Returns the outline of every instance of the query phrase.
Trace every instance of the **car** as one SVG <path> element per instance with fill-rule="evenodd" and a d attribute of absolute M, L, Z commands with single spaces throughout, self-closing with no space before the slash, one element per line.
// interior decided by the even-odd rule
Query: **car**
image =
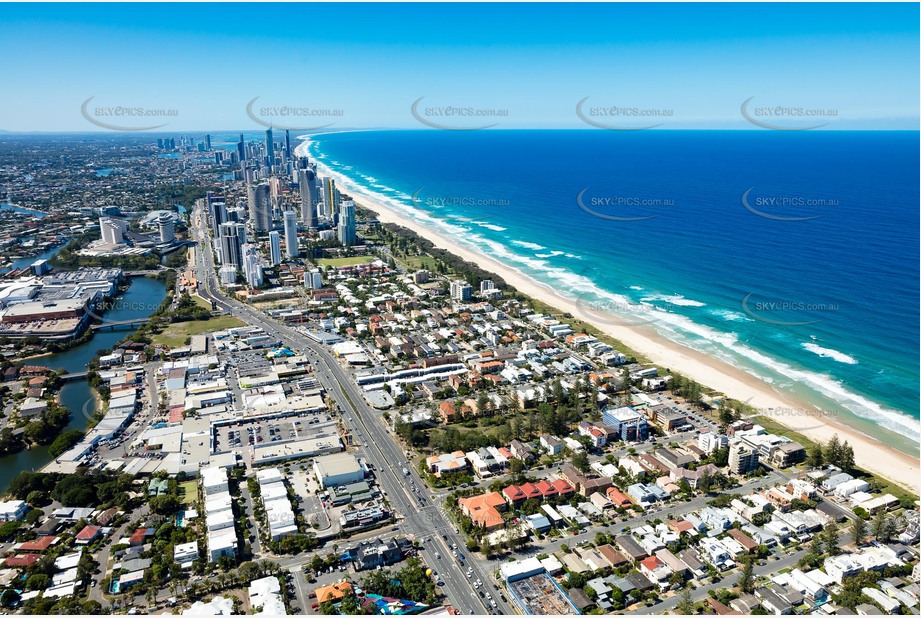
<path fill-rule="evenodd" d="M 311 609 L 313 609 L 315 610 L 319 608 L 319 604 L 315 603 L 311 605 Z"/>
<path fill-rule="evenodd" d="M 308 598 L 316 598 L 316 593 L 313 592 L 308 595 Z"/>

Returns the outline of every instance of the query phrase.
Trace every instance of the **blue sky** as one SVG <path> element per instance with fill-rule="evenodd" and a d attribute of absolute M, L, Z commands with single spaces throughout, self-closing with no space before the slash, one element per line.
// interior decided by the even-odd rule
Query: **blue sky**
<path fill-rule="evenodd" d="M 328 4 L 5 5 L 0 13 L 0 52 L 4 58 L 3 93 L 0 99 L 0 131 L 102 131 L 81 114 L 81 104 L 94 96 L 89 108 L 123 106 L 176 110 L 168 119 L 92 117 L 134 127 L 169 122 L 166 128 L 185 131 L 262 128 L 246 114 L 247 103 L 258 96 L 257 110 L 264 106 L 341 110 L 341 116 L 301 118 L 291 126 L 305 128 L 332 122 L 335 127 L 426 127 L 410 113 L 411 104 L 423 96 L 422 110 L 448 106 L 506 112 L 488 121 L 502 127 L 590 128 L 576 113 L 576 103 L 588 97 L 582 113 L 617 127 L 636 128 L 650 121 L 623 116 L 595 116 L 595 110 L 622 107 L 666 113 L 662 128 L 757 128 L 740 114 L 742 102 L 752 97 L 749 112 L 779 106 L 817 110 L 831 129 L 918 129 L 919 7 L 915 4 L 548 4 L 526 5 Z M 774 124 L 796 127 L 809 122 L 784 110 L 779 118 L 762 118 Z M 284 125 L 288 120 L 263 109 L 259 118 Z M 454 116 L 446 123 L 467 127 L 482 121 Z M 444 124 L 443 118 L 425 113 L 427 119 Z"/>

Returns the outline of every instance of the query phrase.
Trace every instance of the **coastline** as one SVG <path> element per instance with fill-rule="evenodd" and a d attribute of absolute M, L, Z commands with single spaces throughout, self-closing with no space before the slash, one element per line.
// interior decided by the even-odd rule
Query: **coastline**
<path fill-rule="evenodd" d="M 581 309 L 576 301 L 563 297 L 549 287 L 528 278 L 516 270 L 491 257 L 463 246 L 438 231 L 422 225 L 385 205 L 358 183 L 314 159 L 322 173 L 335 179 L 342 189 L 352 197 L 361 200 L 360 205 L 376 213 L 381 222 L 400 225 L 431 241 L 437 246 L 498 275 L 519 291 L 563 312 L 568 312 L 646 357 L 653 363 L 678 372 L 709 388 L 746 403 L 765 416 L 811 440 L 826 443 L 835 433 L 842 441 L 847 440 L 854 450 L 857 465 L 867 471 L 889 480 L 915 493 L 919 494 L 919 460 L 819 411 L 813 406 L 784 393 L 778 393 L 770 385 L 743 371 L 718 360 L 670 341 L 647 327 L 612 324 L 600 317 L 603 312 L 597 318 Z M 297 147 L 307 151 L 311 142 L 308 137 Z"/>

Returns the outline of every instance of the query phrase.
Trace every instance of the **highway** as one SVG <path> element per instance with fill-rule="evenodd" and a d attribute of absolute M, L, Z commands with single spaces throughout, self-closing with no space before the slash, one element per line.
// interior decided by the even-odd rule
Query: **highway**
<path fill-rule="evenodd" d="M 466 554 L 465 539 L 458 533 L 449 518 L 433 499 L 432 494 L 413 469 L 405 454 L 389 433 L 379 413 L 372 410 L 357 385 L 338 363 L 324 348 L 296 330 L 279 323 L 254 308 L 224 296 L 216 283 L 209 227 L 204 219 L 202 205 L 197 204 L 191 219 L 193 235 L 203 250 L 195 251 L 195 268 L 199 285 L 198 294 L 251 325 L 259 326 L 296 351 L 306 353 L 322 386 L 344 411 L 342 418 L 360 444 L 368 461 L 374 466 L 377 480 L 400 520 L 398 525 L 401 532 L 423 541 L 421 553 L 428 565 L 438 573 L 444 582 L 443 590 L 454 607 L 464 614 L 498 613 L 507 614 L 516 613 L 509 604 L 500 598 L 490 569 L 485 560 Z M 497 605 L 493 609 L 471 584 L 478 579 L 482 581 L 481 591 L 489 592 Z M 454 544 L 465 558 L 463 564 L 451 554 Z M 472 569 L 471 577 L 467 577 L 465 567 Z M 410 472 L 407 476 L 402 473 L 404 467 Z M 415 492 L 410 490 L 411 485 L 419 489 Z"/>

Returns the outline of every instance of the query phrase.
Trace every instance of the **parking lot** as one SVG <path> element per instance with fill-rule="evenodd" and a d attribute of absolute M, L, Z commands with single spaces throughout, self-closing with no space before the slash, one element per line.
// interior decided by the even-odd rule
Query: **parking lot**
<path fill-rule="evenodd" d="M 245 421 L 215 428 L 216 450 L 219 452 L 251 445 L 258 447 L 264 445 L 300 439 L 309 436 L 313 433 L 312 428 L 319 424 L 332 421 L 332 417 L 325 413 L 304 413 L 303 415 L 280 418 L 260 419 Z"/>

